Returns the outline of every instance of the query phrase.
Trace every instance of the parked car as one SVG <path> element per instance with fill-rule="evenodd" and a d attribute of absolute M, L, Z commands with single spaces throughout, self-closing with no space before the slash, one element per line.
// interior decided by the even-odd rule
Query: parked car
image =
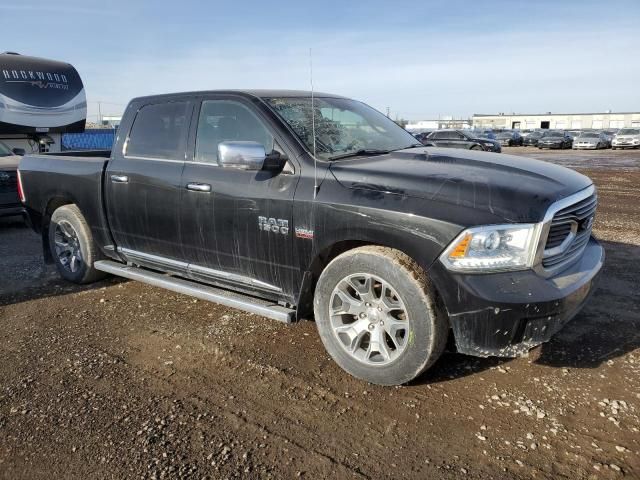
<path fill-rule="evenodd" d="M 501 144 L 496 140 L 485 138 L 479 138 L 470 131 L 449 129 L 444 129 L 435 131 L 428 135 L 422 142 L 424 144 L 428 146 L 433 146 L 449 148 L 456 148 L 496 152 L 501 152 Z"/>
<path fill-rule="evenodd" d="M 568 130 L 567 133 L 574 139 L 581 135 L 584 131 L 585 130 Z"/>
<path fill-rule="evenodd" d="M 522 146 L 524 140 L 520 133 L 516 131 L 504 131 L 496 134 L 496 139 L 500 142 L 501 146 Z"/>
<path fill-rule="evenodd" d="M 434 130 L 427 130 L 429 131 L 416 132 L 418 133 L 413 133 L 413 135 L 416 139 L 422 143 L 423 143 L 423 140 Z"/>
<path fill-rule="evenodd" d="M 522 137 L 526 139 L 529 135 L 533 133 L 538 130 L 532 129 L 524 129 L 519 131 Z"/>
<path fill-rule="evenodd" d="M 482 138 L 495 139 L 496 137 L 495 133 L 490 129 L 473 129 L 468 132 L 472 135 L 477 138 Z"/>
<path fill-rule="evenodd" d="M 547 148 L 551 149 L 555 148 L 560 149 L 571 148 L 573 141 L 572 137 L 565 131 L 559 130 L 547 130 L 543 135 L 538 141 L 537 146 L 540 149 Z"/>
<path fill-rule="evenodd" d="M 19 198 L 17 176 L 17 170 L 20 159 L 24 152 L 22 149 L 12 149 L 4 143 L 0 141 L 0 217 L 21 215 L 25 212 Z"/>
<path fill-rule="evenodd" d="M 582 132 L 581 135 L 573 139 L 573 149 L 604 149 L 609 148 L 609 139 L 604 133 L 600 132 Z"/>
<path fill-rule="evenodd" d="M 612 143 L 612 149 L 622 148 L 640 148 L 640 128 L 624 128 L 619 130 L 615 137 L 613 138 Z"/>
<path fill-rule="evenodd" d="M 333 359 L 348 372 L 369 382 L 387 385 L 407 383 L 431 366 L 441 356 L 450 334 L 458 352 L 479 356 L 519 356 L 550 338 L 580 310 L 594 288 L 604 260 L 604 250 L 591 234 L 598 199 L 591 179 L 571 169 L 527 158 L 425 147 L 386 116 L 360 102 L 328 94 L 265 90 L 200 92 L 135 98 L 127 106 L 113 150 L 72 155 L 26 155 L 19 168 L 22 199 L 34 227 L 42 236 L 47 260 L 54 262 L 61 277 L 76 283 L 89 283 L 111 273 L 287 322 L 314 315 L 320 338 Z"/>
<path fill-rule="evenodd" d="M 533 131 L 535 132 L 531 132 L 528 136 L 524 138 L 523 143 L 524 146 L 537 146 L 538 140 L 543 136 L 544 132 L 545 131 Z"/>

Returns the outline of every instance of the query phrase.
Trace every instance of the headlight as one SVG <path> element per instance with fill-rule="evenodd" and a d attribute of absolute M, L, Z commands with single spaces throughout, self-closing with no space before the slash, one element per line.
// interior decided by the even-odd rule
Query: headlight
<path fill-rule="evenodd" d="M 483 145 L 486 147 L 493 148 L 494 146 L 494 144 L 490 142 L 483 142 Z"/>
<path fill-rule="evenodd" d="M 511 224 L 509 225 L 493 225 L 470 228 L 464 231 L 451 243 L 440 257 L 443 264 L 450 270 L 469 273 L 481 273 L 502 271 L 523 270 L 533 267 L 541 230 L 541 224 Z"/>

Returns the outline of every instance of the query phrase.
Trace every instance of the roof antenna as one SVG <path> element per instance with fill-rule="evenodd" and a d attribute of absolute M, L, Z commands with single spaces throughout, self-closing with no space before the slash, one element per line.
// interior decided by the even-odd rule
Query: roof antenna
<path fill-rule="evenodd" d="M 312 131 L 313 143 L 312 145 L 314 161 L 314 201 L 316 198 L 318 189 L 317 178 L 317 168 L 316 145 L 315 118 L 314 97 L 313 72 L 312 51 L 313 49 L 309 48 L 309 57 L 310 77 L 311 97 Z"/>

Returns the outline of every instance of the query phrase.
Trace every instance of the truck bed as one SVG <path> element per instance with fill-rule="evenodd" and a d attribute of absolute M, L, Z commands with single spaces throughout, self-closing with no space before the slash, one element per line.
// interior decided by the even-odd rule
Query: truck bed
<path fill-rule="evenodd" d="M 40 231 L 46 224 L 53 207 L 68 203 L 75 203 L 82 212 L 90 227 L 96 232 L 108 231 L 103 210 L 103 175 L 111 153 L 107 149 L 98 151 L 68 152 L 52 154 L 28 154 L 20 161 L 19 168 L 25 199 L 25 205 L 29 212 L 36 230 Z"/>

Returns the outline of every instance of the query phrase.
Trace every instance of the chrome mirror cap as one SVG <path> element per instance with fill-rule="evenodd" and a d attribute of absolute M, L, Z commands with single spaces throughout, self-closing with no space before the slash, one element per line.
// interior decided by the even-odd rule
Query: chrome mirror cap
<path fill-rule="evenodd" d="M 218 144 L 218 157 L 220 166 L 227 168 L 232 168 L 257 171 L 262 169 L 266 155 L 265 149 L 263 145 L 257 142 L 251 141 L 225 141 Z"/>

